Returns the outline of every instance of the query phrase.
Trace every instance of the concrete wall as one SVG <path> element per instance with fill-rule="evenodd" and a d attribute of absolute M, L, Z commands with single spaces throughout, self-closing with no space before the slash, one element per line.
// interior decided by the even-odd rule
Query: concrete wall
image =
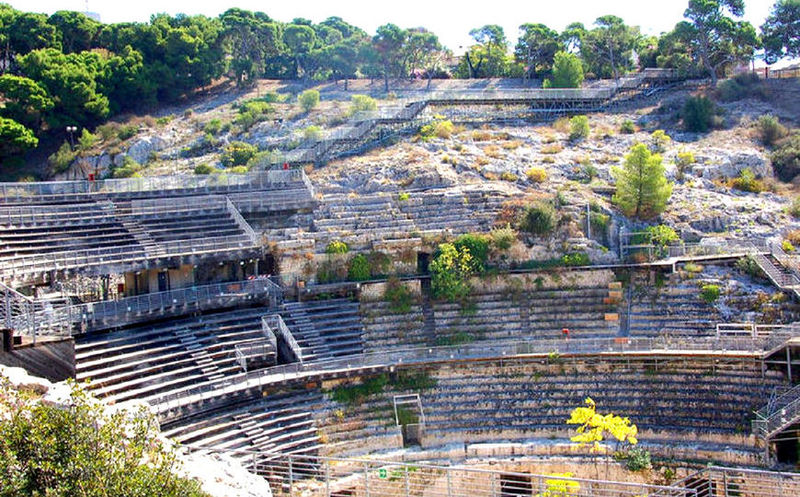
<path fill-rule="evenodd" d="M 75 358 L 74 339 L 70 338 L 50 338 L 38 341 L 35 345 L 31 343 L 18 345 L 9 352 L 5 351 L 5 344 L 0 344 L 0 364 L 13 367 L 21 367 L 25 369 L 32 375 L 46 378 L 52 381 L 61 381 L 75 376 Z M 0 340 L 4 339 L 0 335 Z"/>

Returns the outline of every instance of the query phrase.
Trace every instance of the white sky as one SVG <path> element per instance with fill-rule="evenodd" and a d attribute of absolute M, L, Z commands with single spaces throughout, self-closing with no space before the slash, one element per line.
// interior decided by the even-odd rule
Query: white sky
<path fill-rule="evenodd" d="M 589 27 L 598 16 L 613 14 L 622 18 L 630 25 L 638 25 L 645 34 L 657 34 L 670 30 L 681 20 L 689 0 L 462 0 L 458 1 L 440 0 L 300 0 L 296 1 L 244 0 L 212 1 L 190 0 L 88 0 L 88 10 L 99 13 L 103 22 L 148 21 L 151 14 L 162 12 L 173 14 L 180 13 L 216 16 L 231 7 L 263 11 L 273 18 L 286 22 L 296 17 L 305 17 L 317 23 L 334 14 L 372 34 L 377 27 L 390 21 L 404 28 L 423 26 L 436 33 L 444 44 L 458 53 L 463 52 L 458 47 L 470 45 L 469 30 L 487 24 L 500 24 L 514 45 L 520 24 L 541 22 L 560 32 L 570 22 L 582 22 Z M 2 0 L 19 10 L 52 13 L 58 10 L 86 11 L 87 2 L 83 0 Z M 759 28 L 775 0 L 746 0 L 745 18 Z"/>

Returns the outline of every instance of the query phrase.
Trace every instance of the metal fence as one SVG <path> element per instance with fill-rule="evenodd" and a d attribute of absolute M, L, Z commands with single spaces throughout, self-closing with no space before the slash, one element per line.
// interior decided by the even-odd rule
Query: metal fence
<path fill-rule="evenodd" d="M 701 497 L 795 497 L 800 495 L 800 474 L 794 473 L 767 471 L 738 468 L 730 468 L 714 466 L 710 466 L 681 480 L 673 485 L 685 488 L 685 495 L 694 495 Z M 665 495 L 658 493 L 651 493 L 651 497 Z"/>
<path fill-rule="evenodd" d="M 755 418 L 752 422 L 752 431 L 762 438 L 767 439 L 788 426 L 800 420 L 800 384 L 790 389 L 781 395 L 770 401 L 767 406 L 755 412 Z"/>
<path fill-rule="evenodd" d="M 532 356 L 556 357 L 585 355 L 596 356 L 625 354 L 702 353 L 760 356 L 783 344 L 797 332 L 793 331 L 784 333 L 775 333 L 767 337 L 632 337 L 574 339 L 538 339 L 532 338 L 525 340 L 436 347 L 424 347 L 354 355 L 322 361 L 286 364 L 244 374 L 232 375 L 220 380 L 195 385 L 187 389 L 154 396 L 147 399 L 165 419 L 171 418 L 186 406 L 211 399 L 286 381 L 296 381 L 334 374 L 353 374 L 392 369 L 398 367 L 468 360 L 512 360 Z"/>
<path fill-rule="evenodd" d="M 543 497 L 635 497 L 648 496 L 671 497 L 698 497 L 697 491 L 677 486 L 662 486 L 594 479 L 574 478 L 561 475 L 538 474 L 477 468 L 467 465 L 438 465 L 390 461 L 321 457 L 299 454 L 270 454 L 242 451 L 220 451 L 188 447 L 188 450 L 226 453 L 240 460 L 253 471 L 265 477 L 269 481 L 273 496 L 303 495 L 307 497 L 380 496 L 409 497 L 414 496 L 441 497 L 495 497 L 531 495 Z"/>
<path fill-rule="evenodd" d="M 165 194 L 190 191 L 194 194 L 205 193 L 222 193 L 246 191 L 280 189 L 298 181 L 310 187 L 310 182 L 304 172 L 299 169 L 261 171 L 253 173 L 241 174 L 189 175 L 157 176 L 120 179 L 40 182 L 22 183 L 0 183 L 0 204 L 33 199 L 37 200 L 55 197 L 67 197 L 84 195 L 150 192 Z"/>
<path fill-rule="evenodd" d="M 63 310 L 75 322 L 87 327 L 96 322 L 112 321 L 120 325 L 135 321 L 137 316 L 147 316 L 155 313 L 164 314 L 171 308 L 202 308 L 206 305 L 217 305 L 222 301 L 240 301 L 256 299 L 271 296 L 278 299 L 282 298 L 282 289 L 269 279 L 255 279 L 242 281 L 221 283 L 183 288 L 129 297 L 111 301 L 102 301 L 73 306 Z"/>

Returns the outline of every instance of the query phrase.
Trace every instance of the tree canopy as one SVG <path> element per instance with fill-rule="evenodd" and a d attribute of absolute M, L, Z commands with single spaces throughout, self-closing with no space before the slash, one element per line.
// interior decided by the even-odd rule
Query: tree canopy
<path fill-rule="evenodd" d="M 631 147 L 631 151 L 625 158 L 623 167 L 614 167 L 611 172 L 616 182 L 616 192 L 613 197 L 613 201 L 626 215 L 641 219 L 647 219 L 655 217 L 663 212 L 672 193 L 673 185 L 665 178 L 665 169 L 660 155 L 653 154 L 645 144 L 639 143 Z"/>
<path fill-rule="evenodd" d="M 800 57 L 800 0 L 778 0 L 772 9 L 770 14 L 761 28 L 767 63 L 772 63 L 783 57 Z"/>

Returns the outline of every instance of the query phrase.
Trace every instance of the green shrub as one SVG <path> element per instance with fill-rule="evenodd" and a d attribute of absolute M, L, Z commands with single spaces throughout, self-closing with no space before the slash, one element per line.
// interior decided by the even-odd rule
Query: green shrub
<path fill-rule="evenodd" d="M 306 141 L 319 141 L 322 137 L 322 127 L 315 125 L 311 125 L 303 129 L 303 136 Z"/>
<path fill-rule="evenodd" d="M 73 387 L 67 408 L 41 403 L 30 393 L 12 389 L 5 378 L 0 378 L 0 452 L 0 494 L 8 496 L 82 496 L 119 495 L 145 497 L 205 497 L 198 482 L 177 476 L 174 472 L 177 464 L 175 454 L 167 449 L 159 437 L 157 420 L 144 409 L 109 412 L 77 387 Z"/>
<path fill-rule="evenodd" d="M 687 131 L 696 132 L 705 132 L 709 130 L 714 123 L 714 119 L 716 112 L 713 102 L 705 96 L 694 96 L 686 99 L 682 112 L 682 116 L 684 127 Z"/>
<path fill-rule="evenodd" d="M 314 89 L 309 89 L 301 93 L 298 97 L 298 101 L 305 112 L 308 112 L 317 107 L 320 101 L 320 92 Z"/>
<path fill-rule="evenodd" d="M 787 253 L 791 253 L 795 251 L 795 248 L 791 241 L 787 240 L 783 240 L 781 246 L 782 250 Z"/>
<path fill-rule="evenodd" d="M 327 246 L 325 250 L 326 254 L 345 254 L 349 252 L 349 248 L 346 243 L 338 240 L 335 240 L 330 242 Z"/>
<path fill-rule="evenodd" d="M 395 277 L 390 277 L 386 283 L 384 294 L 384 299 L 389 305 L 390 311 L 396 313 L 407 313 L 411 310 L 411 306 L 414 301 L 414 298 L 411 292 L 400 280 Z"/>
<path fill-rule="evenodd" d="M 561 261 L 563 265 L 568 267 L 583 266 L 587 266 L 591 264 L 589 256 L 584 252 L 576 252 L 574 253 L 566 254 L 562 256 Z"/>
<path fill-rule="evenodd" d="M 352 281 L 365 281 L 369 280 L 371 276 L 370 271 L 370 265 L 367 259 L 363 254 L 359 254 L 351 259 L 348 271 L 348 279 Z"/>
<path fill-rule="evenodd" d="M 580 115 L 570 118 L 570 127 L 569 140 L 581 140 L 587 138 L 590 133 L 589 121 L 587 116 L 583 115 Z"/>
<path fill-rule="evenodd" d="M 625 134 L 632 134 L 636 132 L 636 127 L 633 121 L 629 119 L 625 119 L 622 123 L 620 127 L 620 133 Z"/>
<path fill-rule="evenodd" d="M 756 193 L 758 193 L 764 190 L 764 186 L 762 182 L 756 179 L 755 175 L 750 168 L 746 168 L 741 171 L 739 176 L 731 180 L 731 186 L 741 191 Z"/>
<path fill-rule="evenodd" d="M 635 447 L 629 450 L 626 456 L 626 466 L 629 471 L 642 471 L 652 467 L 650 454 L 646 449 Z"/>
<path fill-rule="evenodd" d="M 717 87 L 715 92 L 717 97 L 720 101 L 727 102 L 737 101 L 745 98 L 763 96 L 763 90 L 758 76 L 752 73 L 742 73 L 730 79 L 721 82 Z"/>
<path fill-rule="evenodd" d="M 398 195 L 398 201 L 404 202 L 409 200 L 410 198 L 410 194 L 406 192 L 400 192 Z"/>
<path fill-rule="evenodd" d="M 254 157 L 258 149 L 253 145 L 243 142 L 236 141 L 230 143 L 226 146 L 221 158 L 221 162 L 225 167 L 229 167 L 245 165 Z"/>
<path fill-rule="evenodd" d="M 524 209 L 522 220 L 520 224 L 520 228 L 525 231 L 533 234 L 542 235 L 549 233 L 555 228 L 556 215 L 555 210 L 552 205 L 542 202 L 537 202 Z"/>
<path fill-rule="evenodd" d="M 587 183 L 592 183 L 593 179 L 597 177 L 599 173 L 598 169 L 593 164 L 587 164 L 582 167 L 582 173 L 585 177 Z"/>
<path fill-rule="evenodd" d="M 65 140 L 59 148 L 59 149 L 48 157 L 48 162 L 53 172 L 57 174 L 66 171 L 75 159 L 77 156 L 77 152 L 73 151 L 69 143 Z"/>
<path fill-rule="evenodd" d="M 434 137 L 446 139 L 451 137 L 455 128 L 452 121 L 443 119 L 435 119 L 434 121 L 420 127 L 419 134 L 420 138 L 424 141 L 427 141 Z"/>
<path fill-rule="evenodd" d="M 770 147 L 774 145 L 788 134 L 788 130 L 779 122 L 778 118 L 770 114 L 766 114 L 759 117 L 756 123 L 756 127 L 761 141 L 763 144 Z"/>
<path fill-rule="evenodd" d="M 139 172 L 142 170 L 142 166 L 135 162 L 131 157 L 126 155 L 123 160 L 123 165 L 120 167 L 114 168 L 112 174 L 113 178 L 123 178 L 138 177 L 140 176 Z"/>
<path fill-rule="evenodd" d="M 526 171 L 526 175 L 529 180 L 535 183 L 542 183 L 546 181 L 548 176 L 546 170 L 540 167 L 532 167 Z"/>
<path fill-rule="evenodd" d="M 375 99 L 366 95 L 362 95 L 358 94 L 351 97 L 351 101 L 349 113 L 351 115 L 359 112 L 372 111 L 377 110 L 377 103 Z"/>
<path fill-rule="evenodd" d="M 517 234 L 508 224 L 505 227 L 492 229 L 489 235 L 489 238 L 493 247 L 499 251 L 506 251 L 510 249 L 517 238 Z"/>
<path fill-rule="evenodd" d="M 88 151 L 93 147 L 100 141 L 99 137 L 91 133 L 84 127 L 78 140 L 78 148 L 82 151 Z"/>
<path fill-rule="evenodd" d="M 136 124 L 125 124 L 127 125 L 122 125 L 117 128 L 117 136 L 120 141 L 124 141 L 136 135 L 139 130 L 139 126 Z"/>
<path fill-rule="evenodd" d="M 508 171 L 503 171 L 500 176 L 500 180 L 511 182 L 515 182 L 519 180 L 518 176 L 515 174 Z"/>
<path fill-rule="evenodd" d="M 194 173 L 198 175 L 206 175 L 214 173 L 219 172 L 216 168 L 207 164 L 203 163 L 198 165 L 194 169 Z"/>
<path fill-rule="evenodd" d="M 467 249 L 472 257 L 470 269 L 475 272 L 483 272 L 488 257 L 490 242 L 486 236 L 479 234 L 463 234 L 456 239 L 453 243 L 457 250 Z"/>
<path fill-rule="evenodd" d="M 331 397 L 333 401 L 343 404 L 352 406 L 361 403 L 365 398 L 382 393 L 385 387 L 388 383 L 388 377 L 385 373 L 378 376 L 364 380 L 360 385 L 354 385 L 338 386 L 333 389 Z"/>
<path fill-rule="evenodd" d="M 671 142 L 671 138 L 666 134 L 664 130 L 659 129 L 654 131 L 651 135 L 651 150 L 656 153 L 662 153 L 665 151 L 665 147 Z"/>
<path fill-rule="evenodd" d="M 676 154 L 675 163 L 677 168 L 682 174 L 690 166 L 696 162 L 695 157 L 691 151 L 681 151 Z"/>
<path fill-rule="evenodd" d="M 216 136 L 222 131 L 222 122 L 219 118 L 215 118 L 208 121 L 205 125 L 203 129 L 205 133 Z"/>
<path fill-rule="evenodd" d="M 441 335 L 436 337 L 435 344 L 437 346 L 454 346 L 468 344 L 473 342 L 475 338 L 472 334 L 462 331 L 456 331 L 458 332 L 448 335 Z"/>
<path fill-rule="evenodd" d="M 735 266 L 737 269 L 750 276 L 756 278 L 764 278 L 764 274 L 760 267 L 753 257 L 748 255 L 742 258 L 741 258 L 736 261 Z"/>
<path fill-rule="evenodd" d="M 800 197 L 795 197 L 791 204 L 787 209 L 788 213 L 795 219 L 800 219 Z"/>
<path fill-rule="evenodd" d="M 800 173 L 800 133 L 796 133 L 778 142 L 776 150 L 773 151 L 770 157 L 773 168 L 775 172 L 782 181 L 790 182 Z"/>
<path fill-rule="evenodd" d="M 661 224 L 663 225 L 650 226 L 645 229 L 646 235 L 650 243 L 656 246 L 665 247 L 679 241 L 680 237 L 672 227 Z"/>
<path fill-rule="evenodd" d="M 454 302 L 466 298 L 471 289 L 468 281 L 474 266 L 472 262 L 472 256 L 466 248 L 457 249 L 454 244 L 444 243 L 439 245 L 429 266 L 431 274 L 431 287 L 434 298 L 442 298 Z"/>
<path fill-rule="evenodd" d="M 607 231 L 610 221 L 610 216 L 605 214 L 594 212 L 590 212 L 590 222 L 593 232 L 605 235 Z"/>
<path fill-rule="evenodd" d="M 272 106 L 267 102 L 262 99 L 250 99 L 239 104 L 238 109 L 238 114 L 235 120 L 236 124 L 237 124 L 246 130 L 253 126 L 256 123 L 266 120 L 269 114 L 273 112 Z"/>
<path fill-rule="evenodd" d="M 721 291 L 719 286 L 714 284 L 706 284 L 701 287 L 700 296 L 701 299 L 708 304 L 713 304 L 720 297 Z"/>

